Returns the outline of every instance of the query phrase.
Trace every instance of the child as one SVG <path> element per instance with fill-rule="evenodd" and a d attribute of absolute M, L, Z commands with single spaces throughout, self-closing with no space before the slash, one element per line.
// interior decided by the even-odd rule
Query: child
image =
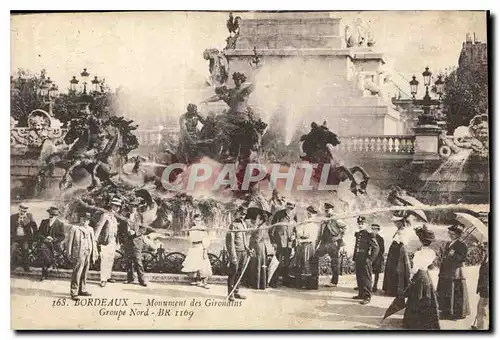
<path fill-rule="evenodd" d="M 189 239 L 191 242 L 191 246 L 188 251 L 186 258 L 183 263 L 183 267 L 182 271 L 190 274 L 193 280 L 190 284 L 199 286 L 209 290 L 207 282 L 208 281 L 208 277 L 212 275 L 212 270 L 210 262 L 208 258 L 208 252 L 207 250 L 210 242 L 208 233 L 199 214 L 195 214 L 193 218 L 193 225 L 189 233 Z"/>

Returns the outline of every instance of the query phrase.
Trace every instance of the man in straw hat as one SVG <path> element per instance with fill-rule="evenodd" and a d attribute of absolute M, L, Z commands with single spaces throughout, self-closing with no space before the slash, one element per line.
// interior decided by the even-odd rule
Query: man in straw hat
<path fill-rule="evenodd" d="M 294 229 L 297 218 L 295 214 L 295 203 L 288 201 L 284 209 L 277 211 L 273 217 L 271 224 L 281 223 L 285 223 L 289 225 L 284 224 L 275 226 L 269 229 L 268 233 L 270 241 L 275 250 L 275 253 L 280 265 L 270 282 L 270 287 L 277 287 L 278 279 L 281 278 L 284 285 L 289 285 L 290 278 L 289 275 L 290 259 L 296 243 L 296 237 Z"/>
<path fill-rule="evenodd" d="M 100 247 L 100 254 L 101 260 L 100 265 L 101 287 L 105 287 L 107 282 L 115 282 L 111 277 L 115 256 L 115 251 L 119 248 L 118 241 L 118 223 L 115 214 L 119 212 L 122 204 L 121 200 L 115 197 L 109 202 L 110 211 L 102 214 L 96 228 L 96 234 L 97 243 Z"/>
<path fill-rule="evenodd" d="M 68 237 L 67 249 L 68 255 L 68 260 L 74 265 L 71 279 L 70 290 L 71 298 L 74 300 L 78 300 L 80 296 L 91 296 L 86 287 L 87 276 L 90 264 L 95 263 L 98 257 L 97 247 L 93 228 L 89 225 L 91 214 L 82 209 L 79 213 L 79 221 L 78 225 L 72 225 Z"/>
<path fill-rule="evenodd" d="M 37 229 L 37 225 L 33 218 L 32 214 L 28 212 L 29 207 L 22 203 L 19 206 L 19 212 L 12 215 L 10 219 L 11 231 L 11 268 L 14 269 L 17 265 L 21 265 L 26 272 L 30 270 L 28 263 L 28 251 L 31 245 L 35 233 Z M 19 250 L 20 254 L 19 259 L 16 255 Z"/>
<path fill-rule="evenodd" d="M 343 238 L 346 227 L 342 222 L 331 219 L 334 215 L 334 206 L 327 202 L 324 206 L 326 220 L 321 223 L 315 248 L 319 259 L 327 254 L 331 257 L 331 263 L 332 277 L 330 282 L 333 287 L 337 286 L 339 280 L 340 270 L 339 250 L 344 245 Z"/>
<path fill-rule="evenodd" d="M 470 314 L 468 292 L 465 278 L 462 267 L 463 268 L 468 249 L 461 239 L 464 229 L 463 225 L 455 224 L 448 228 L 448 234 L 451 240 L 447 243 L 444 251 L 439 273 L 439 277 L 437 291 L 440 314 L 440 319 L 454 320 L 463 319 Z"/>
<path fill-rule="evenodd" d="M 246 263 L 249 254 L 248 241 L 248 235 L 244 232 L 226 232 L 226 248 L 229 255 L 229 262 L 230 262 L 228 274 L 228 295 L 234 290 L 234 293 L 229 296 L 229 300 L 232 301 L 235 299 L 245 299 L 246 297 L 239 293 L 239 284 L 235 288 L 235 284 L 242 274 L 242 271 Z M 245 215 L 247 210 L 245 206 L 240 206 L 234 213 L 232 222 L 228 229 L 233 230 L 246 230 L 246 224 L 243 218 Z"/>
<path fill-rule="evenodd" d="M 40 250 L 40 254 L 42 262 L 42 273 L 41 280 L 48 279 L 48 270 L 54 263 L 54 252 L 63 252 L 63 242 L 65 238 L 64 224 L 57 218 L 60 214 L 59 208 L 52 206 L 47 210 L 49 218 L 42 220 L 38 232 L 37 238 L 41 243 Z"/>

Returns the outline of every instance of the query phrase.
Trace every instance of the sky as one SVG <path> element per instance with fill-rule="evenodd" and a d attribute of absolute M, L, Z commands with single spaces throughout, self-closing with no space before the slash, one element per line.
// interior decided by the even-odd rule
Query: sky
<path fill-rule="evenodd" d="M 172 89 L 189 87 L 193 84 L 201 84 L 208 75 L 207 63 L 202 56 L 204 49 L 213 47 L 221 49 L 225 46 L 227 12 L 159 12 L 138 13 L 66 13 L 11 16 L 11 73 L 20 68 L 38 72 L 43 68 L 63 91 L 69 84 L 71 77 L 80 73 L 85 66 L 92 76 L 104 77 L 111 88 L 122 86 L 138 95 L 156 98 L 159 103 L 168 102 Z M 348 22 L 359 16 L 370 22 L 376 42 L 376 49 L 386 55 L 388 68 L 398 71 L 393 80 L 409 92 L 409 85 L 397 74 L 402 74 L 408 81 L 413 73 L 420 77 L 425 66 L 429 66 L 432 72 L 442 71 L 446 68 L 456 66 L 461 47 L 467 33 L 475 33 L 478 41 L 486 41 L 486 14 L 482 12 L 430 12 L 340 12 L 333 14 Z M 240 15 L 245 19 L 245 12 Z"/>

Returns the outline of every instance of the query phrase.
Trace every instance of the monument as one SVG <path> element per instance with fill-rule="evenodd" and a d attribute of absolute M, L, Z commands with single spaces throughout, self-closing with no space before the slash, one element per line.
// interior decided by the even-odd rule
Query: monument
<path fill-rule="evenodd" d="M 358 18 L 354 23 L 346 22 L 328 12 L 313 13 L 248 13 L 239 21 L 238 36 L 230 37 L 225 52 L 231 72 L 239 72 L 249 75 L 254 75 L 256 86 L 267 84 L 268 93 L 276 92 L 274 85 L 286 81 L 292 89 L 295 81 L 298 93 L 291 94 L 281 103 L 279 94 L 275 96 L 276 105 L 295 116 L 300 115 L 309 121 L 328 122 L 328 126 L 342 136 L 356 135 L 358 136 L 391 135 L 401 134 L 403 127 L 399 112 L 394 109 L 384 94 L 384 85 L 385 73 L 383 69 L 385 62 L 384 55 L 374 50 L 374 42 L 372 34 Z M 255 106 L 266 106 L 258 102 L 254 102 Z M 300 99 L 289 102 L 291 97 Z M 356 30 L 350 29 L 351 24 Z M 277 89 L 282 93 L 284 89 Z M 353 31 L 358 34 L 353 36 Z"/>

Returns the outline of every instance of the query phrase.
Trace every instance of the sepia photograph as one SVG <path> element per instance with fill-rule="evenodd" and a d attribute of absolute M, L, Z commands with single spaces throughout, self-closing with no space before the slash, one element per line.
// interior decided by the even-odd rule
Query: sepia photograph
<path fill-rule="evenodd" d="M 16 330 L 225 330 L 418 331 L 464 331 L 472 333 L 491 331 L 489 243 L 491 182 L 490 165 L 490 115 L 489 11 L 187 11 L 10 12 L 10 328 Z"/>

